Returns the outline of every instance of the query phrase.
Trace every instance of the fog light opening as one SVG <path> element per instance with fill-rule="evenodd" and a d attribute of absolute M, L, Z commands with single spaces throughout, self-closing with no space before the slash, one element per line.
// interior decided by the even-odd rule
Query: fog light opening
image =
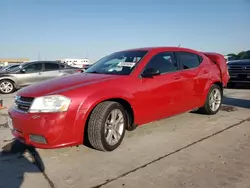
<path fill-rule="evenodd" d="M 46 139 L 42 136 L 38 135 L 31 135 L 33 134 L 29 135 L 29 139 L 33 142 L 45 144 L 47 144 L 47 143 Z"/>

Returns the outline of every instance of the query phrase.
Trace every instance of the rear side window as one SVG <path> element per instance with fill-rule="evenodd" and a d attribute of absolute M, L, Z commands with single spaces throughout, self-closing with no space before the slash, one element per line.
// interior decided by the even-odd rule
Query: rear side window
<path fill-rule="evenodd" d="M 195 54 L 186 52 L 179 52 L 177 53 L 178 55 L 179 62 L 181 65 L 183 70 L 184 69 L 189 69 L 198 67 L 202 61 L 202 58 L 199 56 Z"/>
<path fill-rule="evenodd" d="M 178 70 L 178 67 L 175 58 L 174 54 L 171 52 L 163 52 L 154 56 L 148 63 L 145 68 L 146 69 L 150 68 L 154 68 L 160 71 L 160 73 L 163 73 L 174 72 Z"/>
<path fill-rule="evenodd" d="M 45 66 L 45 71 L 48 71 L 59 70 L 59 64 L 55 63 L 46 63 L 44 64 Z"/>

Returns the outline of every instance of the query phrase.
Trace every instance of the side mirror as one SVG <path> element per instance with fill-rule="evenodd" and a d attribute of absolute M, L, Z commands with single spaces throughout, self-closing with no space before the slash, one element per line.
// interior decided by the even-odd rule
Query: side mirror
<path fill-rule="evenodd" d="M 25 73 L 27 71 L 25 69 L 21 69 L 20 71 L 21 73 Z"/>
<path fill-rule="evenodd" d="M 152 68 L 147 68 L 149 69 L 145 69 L 141 76 L 145 78 L 150 78 L 157 75 L 160 75 L 160 71 L 158 69 Z"/>

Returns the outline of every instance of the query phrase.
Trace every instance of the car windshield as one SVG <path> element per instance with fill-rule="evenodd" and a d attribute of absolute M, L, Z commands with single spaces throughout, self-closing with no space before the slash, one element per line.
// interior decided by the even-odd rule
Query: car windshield
<path fill-rule="evenodd" d="M 6 71 L 10 71 L 14 70 L 20 66 L 18 65 L 12 65 L 10 66 L 5 69 Z"/>
<path fill-rule="evenodd" d="M 10 67 L 12 68 L 7 70 L 9 71 L 16 71 L 20 69 L 21 69 L 21 63 L 20 65 L 14 67 Z"/>
<path fill-rule="evenodd" d="M 109 74 L 122 75 L 129 75 L 137 64 L 139 63 L 142 58 L 146 55 L 147 51 L 142 51 L 138 50 L 140 51 L 129 51 L 117 52 L 109 55 L 101 59 L 94 64 L 85 71 L 85 73 Z"/>

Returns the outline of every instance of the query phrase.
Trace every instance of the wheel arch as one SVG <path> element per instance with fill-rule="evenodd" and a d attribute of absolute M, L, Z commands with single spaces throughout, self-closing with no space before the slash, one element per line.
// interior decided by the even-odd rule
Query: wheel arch
<path fill-rule="evenodd" d="M 112 98 L 107 98 L 99 101 L 97 102 L 90 108 L 88 113 L 87 114 L 87 119 L 86 124 L 87 125 L 88 120 L 92 112 L 97 105 L 103 102 L 108 101 L 116 102 L 122 105 L 125 110 L 126 110 L 128 117 L 129 121 L 129 125 L 133 125 L 134 121 L 134 119 L 135 115 L 134 110 L 130 102 L 126 99 L 119 97 L 110 97 Z M 86 127 L 85 125 L 85 129 Z"/>
<path fill-rule="evenodd" d="M 210 87 L 213 85 L 217 85 L 221 88 L 222 94 L 223 96 L 223 83 L 218 81 L 216 82 L 214 82 Z"/>
<path fill-rule="evenodd" d="M 18 88 L 18 86 L 15 80 L 9 77 L 2 77 L 1 79 L 0 77 L 0 82 L 5 81 L 3 80 L 9 81 L 13 83 L 15 88 Z"/>
<path fill-rule="evenodd" d="M 13 84 L 14 82 L 15 87 L 18 87 L 16 78 L 14 77 L 0 77 L 0 82 L 4 80 L 7 80 L 12 82 Z"/>
<path fill-rule="evenodd" d="M 112 97 L 108 98 L 101 100 L 97 102 L 90 108 L 86 114 L 87 115 L 83 130 L 83 143 L 87 145 L 90 145 L 88 138 L 88 130 L 87 132 L 89 119 L 91 115 L 91 114 L 97 105 L 103 102 L 108 101 L 117 102 L 122 105 L 125 110 L 126 110 L 128 119 L 129 122 L 127 128 L 126 126 L 126 130 L 130 129 L 130 125 L 132 127 L 134 124 L 135 115 L 134 110 L 129 101 L 123 98 L 119 97 Z"/>

